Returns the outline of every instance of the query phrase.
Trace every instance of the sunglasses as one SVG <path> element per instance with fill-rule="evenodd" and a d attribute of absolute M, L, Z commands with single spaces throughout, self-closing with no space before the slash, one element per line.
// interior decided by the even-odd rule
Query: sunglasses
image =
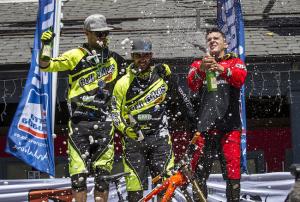
<path fill-rule="evenodd" d="M 93 32 L 96 36 L 102 38 L 103 37 L 107 37 L 109 35 L 109 31 L 97 31 Z"/>
<path fill-rule="evenodd" d="M 134 53 L 132 54 L 134 58 L 147 58 L 151 57 L 152 53 Z"/>

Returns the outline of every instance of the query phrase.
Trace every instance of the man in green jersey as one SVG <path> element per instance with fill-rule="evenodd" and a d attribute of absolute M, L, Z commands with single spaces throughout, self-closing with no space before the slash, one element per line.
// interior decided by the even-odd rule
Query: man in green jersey
<path fill-rule="evenodd" d="M 172 110 L 171 106 L 175 103 L 180 104 L 181 110 L 177 112 L 176 116 L 183 116 L 189 121 L 191 128 L 195 129 L 196 125 L 191 104 L 187 96 L 177 84 L 167 64 L 151 64 L 152 56 L 152 45 L 150 41 L 145 39 L 133 40 L 131 57 L 132 55 L 133 63 L 127 68 L 127 72 L 116 84 L 113 92 L 112 103 L 112 116 L 113 122 L 116 128 L 123 133 L 122 144 L 123 142 L 123 160 L 125 172 L 130 172 L 130 176 L 126 177 L 126 182 L 128 194 L 128 201 L 135 202 L 143 197 L 143 191 L 146 187 L 147 183 L 147 167 L 149 168 L 151 176 L 154 177 L 160 174 L 170 175 L 170 172 L 174 165 L 174 155 L 172 149 L 171 139 L 168 128 L 168 116 L 170 117 L 168 111 Z"/>
<path fill-rule="evenodd" d="M 69 163 L 69 174 L 70 172 L 73 195 L 76 201 L 86 201 L 87 197 L 87 190 L 86 179 L 89 174 L 95 173 L 95 192 L 94 190 L 95 201 L 107 201 L 108 195 L 108 184 L 98 178 L 101 176 L 109 174 L 112 168 L 114 155 L 113 140 L 113 129 L 110 116 L 110 103 L 112 92 L 116 82 L 120 76 L 119 72 L 124 72 L 125 60 L 116 53 L 108 50 L 108 36 L 109 32 L 112 28 L 107 25 L 105 16 L 99 14 L 95 14 L 86 18 L 84 24 L 84 31 L 88 41 L 80 47 L 70 50 L 55 58 L 50 58 L 44 57 L 41 53 L 39 63 L 41 71 L 51 72 L 68 71 L 69 82 L 68 99 L 70 118 L 68 125 L 69 131 L 68 147 Z M 53 33 L 48 31 L 43 33 L 41 38 L 43 46 L 53 39 Z"/>

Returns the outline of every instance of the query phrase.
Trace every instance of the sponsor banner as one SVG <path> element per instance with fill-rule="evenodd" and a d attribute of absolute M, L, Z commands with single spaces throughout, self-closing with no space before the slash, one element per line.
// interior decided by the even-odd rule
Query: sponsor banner
<path fill-rule="evenodd" d="M 12 202 L 13 201 L 29 201 L 29 197 L 35 198 L 37 196 L 43 196 L 44 198 L 53 199 L 57 197 L 66 198 L 66 200 L 70 200 L 70 179 L 66 178 L 58 178 L 56 179 L 19 180 L 0 180 L 0 201 Z M 269 201 L 271 202 L 284 201 L 291 190 L 295 182 L 294 176 L 287 172 L 280 172 L 276 173 L 257 174 L 249 175 L 242 175 L 241 184 L 241 197 L 240 201 Z M 208 193 L 209 191 L 208 201 L 213 202 L 226 201 L 226 183 L 223 179 L 221 174 L 211 174 L 208 183 Z M 88 195 L 88 201 L 94 201 L 93 194 L 94 181 L 92 177 L 87 179 Z M 109 194 L 109 202 L 118 202 L 118 198 L 115 185 L 111 183 Z M 126 187 L 124 178 L 121 177 L 119 189 L 122 194 L 123 198 L 126 198 Z M 173 200 L 173 202 L 180 202 L 185 201 L 182 194 L 178 189 L 175 193 Z M 148 181 L 149 187 L 144 193 L 145 194 L 149 193 L 151 189 L 151 181 L 150 177 Z M 188 188 L 189 193 L 193 192 L 190 186 Z M 52 192 L 46 191 L 50 189 L 54 191 Z"/>
<path fill-rule="evenodd" d="M 243 17 L 240 0 L 217 0 L 217 20 L 218 26 L 226 36 L 226 40 L 228 44 L 227 52 L 234 52 L 239 55 L 241 60 L 245 61 L 245 49 L 244 28 L 244 24 Z M 241 102 L 240 107 L 241 108 L 240 113 L 242 124 L 241 150 L 242 150 L 241 164 L 243 172 L 247 172 L 247 165 L 246 150 L 247 146 L 246 141 L 246 109 L 245 102 L 244 85 L 241 90 L 241 94 L 240 98 Z"/>
<path fill-rule="evenodd" d="M 54 166 L 54 154 L 52 132 L 52 74 L 48 73 L 40 72 L 38 63 L 39 53 L 41 46 L 40 38 L 42 32 L 54 26 L 55 6 L 55 0 L 40 0 L 35 33 L 34 38 L 34 46 L 32 52 L 31 64 L 28 75 L 25 87 L 17 109 L 10 127 L 7 138 L 6 152 L 15 156 L 36 169 L 54 176 L 55 171 Z"/>

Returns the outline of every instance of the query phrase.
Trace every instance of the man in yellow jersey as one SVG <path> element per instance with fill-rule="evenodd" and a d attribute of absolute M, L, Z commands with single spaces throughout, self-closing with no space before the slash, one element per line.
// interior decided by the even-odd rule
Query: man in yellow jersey
<path fill-rule="evenodd" d="M 176 117 L 184 116 L 191 126 L 191 129 L 195 129 L 196 125 L 190 101 L 178 85 L 167 64 L 152 64 L 152 45 L 150 41 L 146 39 L 133 40 L 131 57 L 134 62 L 127 67 L 127 72 L 116 84 L 113 92 L 112 103 L 112 116 L 113 122 L 116 128 L 123 133 L 122 144 L 123 142 L 123 160 L 125 172 L 130 172 L 130 176 L 126 177 L 126 182 L 129 202 L 135 202 L 143 197 L 143 191 L 147 186 L 147 167 L 149 168 L 151 176 L 154 177 L 160 174 L 167 176 L 171 174 L 170 171 L 174 165 L 174 155 L 172 149 L 171 139 L 168 128 L 168 118 L 171 117 L 168 111 L 172 110 L 171 105 L 176 103 L 180 106 L 181 110 L 177 112 Z"/>
<path fill-rule="evenodd" d="M 51 72 L 68 71 L 69 82 L 68 99 L 70 118 L 68 126 L 69 130 L 68 148 L 69 162 L 69 169 L 74 199 L 79 202 L 86 201 L 87 197 L 87 189 L 86 180 L 90 173 L 95 173 L 95 189 L 94 193 L 95 201 L 107 201 L 109 187 L 107 183 L 99 179 L 100 176 L 109 174 L 112 168 L 114 156 L 113 139 L 113 129 L 110 114 L 110 103 L 112 92 L 116 82 L 121 75 L 119 72 L 124 72 L 125 60 L 116 53 L 109 50 L 108 45 L 108 38 L 109 32 L 112 28 L 107 25 L 106 19 L 103 15 L 95 14 L 86 18 L 84 24 L 84 31 L 88 41 L 80 47 L 70 50 L 55 58 L 48 59 L 41 54 L 39 64 L 42 71 Z M 41 38 L 43 46 L 53 39 L 53 34 L 50 30 L 43 33 Z"/>

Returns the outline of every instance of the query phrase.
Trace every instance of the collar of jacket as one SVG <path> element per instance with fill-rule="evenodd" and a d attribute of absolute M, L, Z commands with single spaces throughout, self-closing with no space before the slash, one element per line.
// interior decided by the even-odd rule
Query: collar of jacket
<path fill-rule="evenodd" d="M 136 68 L 134 65 L 134 63 L 132 63 L 132 65 L 131 63 L 129 67 L 128 67 L 130 72 L 137 77 L 143 80 L 145 80 L 149 79 L 154 68 L 154 66 L 151 66 L 142 72 L 139 71 L 137 66 Z"/>
<path fill-rule="evenodd" d="M 217 63 L 218 62 L 231 59 L 234 58 L 238 58 L 238 55 L 236 53 L 232 52 L 225 54 L 224 56 L 217 59 Z"/>
<path fill-rule="evenodd" d="M 94 50 L 98 53 L 103 53 L 103 56 L 108 56 L 109 54 L 109 48 L 107 47 L 105 47 L 100 49 Z M 78 47 L 85 50 L 88 54 L 89 55 L 93 55 L 92 50 L 90 50 L 90 48 L 88 44 L 89 43 L 85 43 L 81 46 L 83 47 Z"/>

